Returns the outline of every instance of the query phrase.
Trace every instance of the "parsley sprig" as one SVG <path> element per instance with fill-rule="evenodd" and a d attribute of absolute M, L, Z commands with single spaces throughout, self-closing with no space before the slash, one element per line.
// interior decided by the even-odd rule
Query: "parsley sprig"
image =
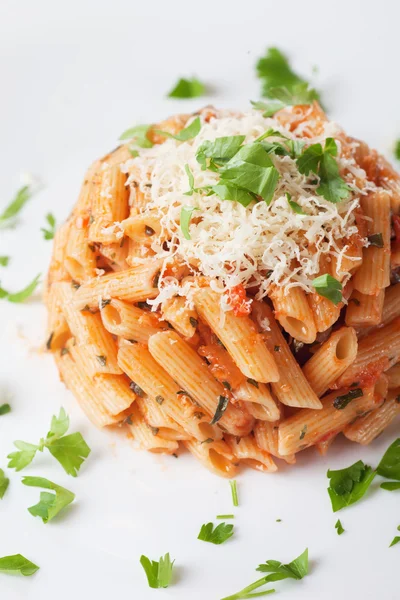
<path fill-rule="evenodd" d="M 41 438 L 37 445 L 18 440 L 13 443 L 19 451 L 8 454 L 9 462 L 8 467 L 20 471 L 30 464 L 38 451 L 41 452 L 46 448 L 61 465 L 68 474 L 75 477 L 85 459 L 90 455 L 90 449 L 80 433 L 76 432 L 68 435 L 65 435 L 69 427 L 69 418 L 64 409 L 61 407 L 59 417 L 53 416 L 51 423 L 50 430 L 45 438 Z"/>
<path fill-rule="evenodd" d="M 234 525 L 232 524 L 221 523 L 214 528 L 214 524 L 212 522 L 202 525 L 198 537 L 198 539 L 203 541 L 212 543 L 216 545 L 219 545 L 227 541 L 233 534 Z"/>
<path fill-rule="evenodd" d="M 148 133 L 151 127 L 150 125 L 136 125 L 126 130 L 120 135 L 119 140 L 130 140 L 135 145 L 142 148 L 150 148 L 154 145 L 147 136 Z"/>
<path fill-rule="evenodd" d="M 56 227 L 56 220 L 54 216 L 50 213 L 49 212 L 46 216 L 47 225 L 48 229 L 44 228 L 41 228 L 42 233 L 45 240 L 50 240 L 54 238 Z"/>
<path fill-rule="evenodd" d="M 299 580 L 306 576 L 309 572 L 308 549 L 306 549 L 301 555 L 288 564 L 284 564 L 279 561 L 269 560 L 259 566 L 256 570 L 265 573 L 270 573 L 270 575 L 265 576 L 234 594 L 223 599 L 224 600 L 236 600 L 247 599 L 267 595 L 275 592 L 274 588 L 252 594 L 253 591 L 269 583 L 290 578 L 292 579 Z"/>
<path fill-rule="evenodd" d="M 0 215 L 0 227 L 12 227 L 15 223 L 15 219 L 21 211 L 25 205 L 31 198 L 34 192 L 34 188 L 30 185 L 25 185 L 20 188 L 11 202 Z"/>
<path fill-rule="evenodd" d="M 200 131 L 201 127 L 201 122 L 199 117 L 195 118 L 189 125 L 180 131 L 176 134 L 172 134 L 169 132 L 157 129 L 154 129 L 154 132 L 162 136 L 174 139 L 181 142 L 187 141 L 197 136 Z"/>
<path fill-rule="evenodd" d="M 175 561 L 171 561 L 169 553 L 166 553 L 164 557 L 160 557 L 159 561 L 153 561 L 144 555 L 141 555 L 140 562 L 146 574 L 149 586 L 152 588 L 166 588 L 171 583 L 173 567 Z"/>
<path fill-rule="evenodd" d="M 65 488 L 54 483 L 45 478 L 30 476 L 26 476 L 22 478 L 22 483 L 27 486 L 44 488 L 55 492 L 56 493 L 45 492 L 41 492 L 40 497 L 40 501 L 35 505 L 29 508 L 28 511 L 34 516 L 38 516 L 46 523 L 54 518 L 54 517 L 74 500 L 75 494 Z"/>
<path fill-rule="evenodd" d="M 185 99 L 199 97 L 205 94 L 205 85 L 201 81 L 194 77 L 190 79 L 184 78 L 180 78 L 173 88 L 168 94 L 168 98 Z"/>
<path fill-rule="evenodd" d="M 0 299 L 6 300 L 13 303 L 22 303 L 32 295 L 36 289 L 39 284 L 41 274 L 38 274 L 31 283 L 30 283 L 24 288 L 18 292 L 9 292 L 0 286 Z"/>
<path fill-rule="evenodd" d="M 332 138 L 326 138 L 324 147 L 319 143 L 308 146 L 297 159 L 296 163 L 300 173 L 308 176 L 311 172 L 319 177 L 319 184 L 316 190 L 316 193 L 332 203 L 338 203 L 350 196 L 350 189 L 344 179 L 340 176 L 338 164 L 335 158 L 337 155 L 337 146 L 336 141 Z"/>
<path fill-rule="evenodd" d="M 4 496 L 8 488 L 9 484 L 9 480 L 5 475 L 4 471 L 1 468 L 0 470 L 0 498 L 1 500 Z"/>

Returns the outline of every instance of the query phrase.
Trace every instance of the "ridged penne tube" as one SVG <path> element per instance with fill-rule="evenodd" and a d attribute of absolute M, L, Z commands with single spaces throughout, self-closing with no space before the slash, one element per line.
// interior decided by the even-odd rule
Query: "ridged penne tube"
<path fill-rule="evenodd" d="M 233 390 L 233 396 L 237 399 L 248 403 L 262 405 L 264 409 L 263 413 L 268 417 L 267 420 L 272 421 L 277 421 L 280 417 L 280 411 L 269 390 L 267 385 L 261 383 L 255 382 L 244 381 L 241 385 Z"/>
<path fill-rule="evenodd" d="M 95 276 L 96 262 L 96 256 L 94 247 L 92 247 L 88 238 L 88 232 L 86 228 L 81 228 L 71 227 L 65 254 L 64 265 L 66 269 L 74 281 L 81 283 Z"/>
<path fill-rule="evenodd" d="M 379 375 L 384 371 L 388 370 L 392 365 L 399 361 L 400 355 L 400 318 L 396 318 L 383 328 L 376 329 L 372 331 L 366 336 L 359 340 L 356 359 L 337 381 L 335 385 L 339 387 L 347 386 L 356 381 L 360 381 L 361 383 L 370 381 L 375 375 Z"/>
<path fill-rule="evenodd" d="M 400 387 L 400 363 L 397 363 L 397 364 L 390 368 L 386 373 L 386 375 L 388 379 L 388 385 L 389 389 Z"/>
<path fill-rule="evenodd" d="M 233 436 L 226 436 L 226 441 L 231 449 L 235 457 L 239 462 L 256 470 L 264 472 L 273 472 L 277 471 L 277 467 L 269 453 L 261 449 L 257 444 L 254 436 L 250 434 L 239 439 L 237 439 Z"/>
<path fill-rule="evenodd" d="M 159 293 L 156 282 L 161 266 L 161 261 L 153 261 L 149 264 L 146 264 L 140 267 L 134 267 L 124 271 L 94 278 L 81 286 L 75 295 L 74 303 L 76 308 L 82 310 L 86 305 L 91 308 L 98 307 L 100 299 L 116 298 L 133 302 L 146 301 L 147 299 L 156 297 Z"/>
<path fill-rule="evenodd" d="M 302 370 L 304 376 L 318 397 L 322 396 L 355 360 L 358 346 L 356 333 L 354 329 L 350 327 L 343 327 L 331 334 L 331 335 L 305 364 Z"/>
<path fill-rule="evenodd" d="M 315 325 L 317 332 L 324 332 L 336 322 L 340 314 L 340 308 L 327 299 L 314 292 L 309 294 L 307 298 L 309 305 L 312 311 Z"/>
<path fill-rule="evenodd" d="M 150 336 L 167 328 L 166 324 L 159 320 L 156 314 L 139 308 L 125 301 L 113 299 L 102 307 L 100 312 L 103 324 L 107 331 L 115 335 L 131 340 L 146 344 Z"/>
<path fill-rule="evenodd" d="M 140 410 L 138 405 L 135 403 L 131 406 L 129 419 L 127 421 L 128 428 L 134 440 L 139 446 L 142 449 L 155 453 L 174 454 L 179 448 L 179 443 L 175 440 L 168 440 L 158 435 L 157 430 L 151 427 L 146 421 Z"/>
<path fill-rule="evenodd" d="M 48 281 L 50 285 L 54 282 L 68 280 L 70 276 L 64 265 L 64 261 L 66 253 L 68 239 L 71 226 L 72 225 L 71 220 L 68 220 L 59 227 L 56 232 L 54 238 L 52 257 L 48 277 Z"/>
<path fill-rule="evenodd" d="M 151 336 L 149 340 L 149 350 L 155 359 L 181 387 L 192 398 L 211 415 L 215 414 L 221 397 L 229 397 L 229 392 L 217 381 L 213 377 L 209 371 L 206 363 L 176 332 L 168 331 Z M 218 424 L 230 433 L 237 435 L 245 435 L 250 432 L 253 424 L 252 417 L 229 403 L 223 415 Z"/>
<path fill-rule="evenodd" d="M 255 439 L 258 446 L 263 450 L 275 457 L 283 460 L 290 464 L 294 464 L 296 460 L 295 454 L 283 456 L 279 454 L 278 448 L 279 438 L 278 440 L 279 430 L 279 423 L 272 423 L 264 421 L 257 421 L 254 428 Z"/>
<path fill-rule="evenodd" d="M 395 318 L 400 316 L 400 284 L 399 283 L 389 287 L 385 289 L 385 294 L 382 313 L 382 317 L 380 327 L 389 323 Z M 370 333 L 370 332 L 374 330 L 374 326 L 360 330 L 359 337 L 363 337 Z"/>
<path fill-rule="evenodd" d="M 227 443 L 222 440 L 213 442 L 200 442 L 193 440 L 194 441 L 183 442 L 187 449 L 208 469 L 217 475 L 228 478 L 231 478 L 235 476 L 237 472 L 237 468 L 234 463 L 235 459 L 234 455 Z"/>
<path fill-rule="evenodd" d="M 129 192 L 126 186 L 126 176 L 121 170 L 119 165 L 109 165 L 104 163 L 101 170 L 99 186 L 95 190 L 92 197 L 91 211 L 92 221 L 89 231 L 89 239 L 95 242 L 99 242 L 104 244 L 115 243 L 121 240 L 124 234 L 119 224 L 128 216 L 129 211 L 128 202 Z"/>
<path fill-rule="evenodd" d="M 118 366 L 116 345 L 112 336 L 103 326 L 99 313 L 93 314 L 88 311 L 79 311 L 74 308 L 73 303 L 76 292 L 75 293 L 70 283 L 61 282 L 54 285 L 53 289 L 60 307 L 67 322 L 72 335 L 76 338 L 77 346 L 82 352 L 82 358 L 84 361 L 87 372 L 93 375 L 98 373 L 121 374 L 122 372 Z"/>
<path fill-rule="evenodd" d="M 390 390 L 386 401 L 380 407 L 374 410 L 367 415 L 358 419 L 344 430 L 344 435 L 350 440 L 366 446 L 370 443 L 377 437 L 391 424 L 394 419 L 400 415 L 400 388 Z"/>
<path fill-rule="evenodd" d="M 101 161 L 97 160 L 90 166 L 85 175 L 80 191 L 78 199 L 73 210 L 73 216 L 81 219 L 88 224 L 94 191 L 99 184 L 100 178 Z"/>
<path fill-rule="evenodd" d="M 253 317 L 262 330 L 263 323 L 268 322 L 270 330 L 264 334 L 265 341 L 271 353 L 273 352 L 279 373 L 279 381 L 270 383 L 273 392 L 280 402 L 286 405 L 295 407 L 319 409 L 323 406 L 317 396 L 304 376 L 283 335 L 278 324 L 275 319 L 272 311 L 266 303 L 262 302 L 253 302 Z"/>
<path fill-rule="evenodd" d="M 361 293 L 376 295 L 381 289 L 390 286 L 390 193 L 383 191 L 371 192 L 366 196 L 360 196 L 360 204 L 364 214 L 371 220 L 368 220 L 368 236 L 381 234 L 383 242 L 383 248 L 374 245 L 370 245 L 363 250 L 363 260 L 360 268 L 356 271 L 353 281 L 355 289 Z"/>
<path fill-rule="evenodd" d="M 293 287 L 286 290 L 281 287 L 276 287 L 270 292 L 270 297 L 273 303 L 275 312 L 275 317 L 280 323 L 285 331 L 297 340 L 307 343 L 311 343 L 315 341 L 317 332 L 312 311 L 308 302 L 305 292 L 299 287 Z"/>
<path fill-rule="evenodd" d="M 79 364 L 88 377 L 93 377 L 102 374 L 112 374 L 121 375 L 122 372 L 116 361 L 116 349 L 113 341 L 113 347 L 109 354 L 97 354 L 98 351 L 107 352 L 107 350 L 102 346 L 100 351 L 98 344 L 76 344 L 71 346 L 70 351 L 76 363 Z"/>
<path fill-rule="evenodd" d="M 345 320 L 347 325 L 357 327 L 364 327 L 377 325 L 381 323 L 385 292 L 384 288 L 376 295 L 366 295 L 354 290 L 352 294 L 346 309 L 346 315 Z"/>
<path fill-rule="evenodd" d="M 128 269 L 128 264 L 126 260 L 128 252 L 128 243 L 124 238 L 119 242 L 114 244 L 106 245 L 100 245 L 99 250 L 100 256 L 104 257 L 107 261 L 113 271 L 120 271 Z"/>
<path fill-rule="evenodd" d="M 167 321 L 182 335 L 186 338 L 189 338 L 193 336 L 196 330 L 198 322 L 198 316 L 195 310 L 188 308 L 186 298 L 182 297 L 174 297 L 162 303 L 162 310 L 163 318 Z"/>
<path fill-rule="evenodd" d="M 102 165 L 105 165 L 106 168 L 111 167 L 115 165 L 120 165 L 130 159 L 131 155 L 129 149 L 129 144 L 122 144 L 109 153 L 102 157 L 101 162 Z"/>
<path fill-rule="evenodd" d="M 113 415 L 104 407 L 102 395 L 102 388 L 93 384 L 93 380 L 83 372 L 79 365 L 75 363 L 71 356 L 68 352 L 62 355 L 57 352 L 54 356 L 63 381 L 68 389 L 73 393 L 83 411 L 93 424 L 100 428 L 105 426 L 114 424 L 120 421 L 119 415 Z M 136 398 L 132 394 L 133 401 Z"/>
<path fill-rule="evenodd" d="M 325 456 L 327 453 L 330 447 L 338 435 L 336 434 L 335 433 L 323 440 L 315 443 L 315 447 L 321 456 Z"/>
<path fill-rule="evenodd" d="M 271 415 L 269 410 L 264 406 L 255 402 L 245 401 L 238 404 L 242 410 L 248 412 L 255 419 L 265 421 L 271 421 Z"/>
<path fill-rule="evenodd" d="M 151 355 L 146 347 L 138 344 L 121 347 L 118 354 L 119 365 L 132 381 L 136 384 L 153 400 L 158 403 L 161 412 L 174 421 L 191 436 L 200 441 L 208 439 L 221 439 L 223 432 L 215 425 L 210 425 L 211 417 L 209 413 L 195 405 L 187 395 L 179 393 L 183 390 L 156 361 Z"/>
<path fill-rule="evenodd" d="M 161 232 L 160 218 L 155 215 L 147 214 L 138 214 L 140 215 L 131 216 L 123 221 L 121 225 L 122 225 L 125 235 L 141 245 L 142 246 L 150 246 L 153 242 L 155 237 L 157 238 Z"/>
<path fill-rule="evenodd" d="M 144 416 L 147 423 L 152 427 L 157 430 L 157 435 L 165 439 L 174 440 L 190 440 L 191 436 L 186 432 L 174 421 L 163 412 L 162 411 L 160 405 L 155 400 L 150 397 L 146 397 L 144 398 L 138 397 L 136 401 L 139 407 L 141 412 Z"/>
<path fill-rule="evenodd" d="M 51 290 L 47 298 L 48 319 L 46 341 L 47 349 L 53 351 L 58 350 L 65 346 L 66 341 L 72 336 L 66 320 L 61 309 L 55 292 Z"/>
<path fill-rule="evenodd" d="M 220 305 L 220 296 L 208 288 L 204 288 L 195 293 L 194 300 L 196 309 L 200 316 L 204 319 L 226 348 L 236 364 L 245 376 L 259 382 L 265 383 L 278 380 L 279 376 L 277 366 L 271 353 L 266 346 L 261 335 L 257 333 L 256 329 L 250 318 L 246 316 L 236 317 L 231 310 L 223 314 Z"/>
<path fill-rule="evenodd" d="M 311 446 L 329 436 L 340 432 L 358 416 L 375 408 L 377 404 L 372 388 L 365 388 L 363 396 L 353 399 L 342 408 L 335 408 L 335 401 L 349 393 L 349 388 L 335 391 L 322 399 L 323 408 L 319 411 L 309 410 L 303 410 L 288 418 L 283 420 L 279 426 L 279 443 L 278 450 L 281 455 L 292 454 Z"/>

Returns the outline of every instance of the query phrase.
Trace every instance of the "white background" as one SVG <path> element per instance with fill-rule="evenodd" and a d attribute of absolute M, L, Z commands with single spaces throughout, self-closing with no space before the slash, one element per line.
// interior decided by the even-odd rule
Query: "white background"
<path fill-rule="evenodd" d="M 387 549 L 400 523 L 399 495 L 378 490 L 376 484 L 366 501 L 337 515 L 332 514 L 327 493 L 326 469 L 344 467 L 361 458 L 375 466 L 387 445 L 399 431 L 399 422 L 367 449 L 338 441 L 326 459 L 309 450 L 300 457 L 296 468 L 283 468 L 276 476 L 247 472 L 239 477 L 240 508 L 232 510 L 229 483 L 209 474 L 191 457 L 157 457 L 133 451 L 128 440 L 93 429 L 59 380 L 53 360 L 41 351 L 45 315 L 38 296 L 20 307 L 1 302 L 0 359 L 1 404 L 10 392 L 13 412 L 0 418 L 0 466 L 4 468 L 14 439 L 36 442 L 47 430 L 51 415 L 63 405 L 72 417 L 72 430 L 81 430 L 93 451 L 77 479 L 69 478 L 51 456 L 40 455 L 24 473 L 47 477 L 77 493 L 76 502 L 64 516 L 46 525 L 25 510 L 37 501 L 40 490 L 21 486 L 20 475 L 9 471 L 11 486 L 0 506 L 0 556 L 21 552 L 42 568 L 30 579 L 0 574 L 0 598 L 7 600 L 40 600 L 51 595 L 58 600 L 96 598 L 219 600 L 257 579 L 256 566 L 269 558 L 289 561 L 309 546 L 312 574 L 301 582 L 278 582 L 275 587 L 286 600 L 372 599 L 393 600 L 400 598 L 399 576 L 400 546 Z M 331 116 L 348 130 L 390 155 L 390 144 L 400 135 L 398 54 L 399 3 L 393 1 L 204 1 L 70 0 L 66 2 L 35 0 L 0 0 L 0 207 L 5 206 L 18 186 L 21 173 L 28 170 L 41 176 L 47 187 L 26 206 L 16 231 L 0 231 L 0 254 L 12 255 L 12 264 L 0 273 L 3 285 L 16 291 L 47 267 L 51 244 L 43 240 L 40 231 L 46 213 L 51 210 L 61 222 L 75 200 L 85 168 L 93 159 L 113 148 L 120 132 L 132 124 L 155 121 L 175 112 L 195 109 L 206 103 L 243 108 L 260 93 L 253 66 L 266 47 L 276 45 L 288 52 L 296 69 L 308 77 L 316 64 L 319 68 L 316 84 L 322 91 Z M 168 551 L 176 561 L 174 585 L 166 590 L 149 590 L 139 560 L 142 552 L 154 559 Z M 196 540 L 201 524 L 227 512 L 235 512 L 235 537 L 221 547 Z M 214 89 L 208 98 L 185 101 L 169 100 L 164 97 L 178 77 L 194 74 Z M 347 532 L 339 538 L 333 526 L 339 515 Z"/>

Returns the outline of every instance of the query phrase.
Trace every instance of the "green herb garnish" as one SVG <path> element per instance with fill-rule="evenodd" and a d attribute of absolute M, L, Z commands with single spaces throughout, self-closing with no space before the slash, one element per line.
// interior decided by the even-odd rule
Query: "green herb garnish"
<path fill-rule="evenodd" d="M 230 483 L 232 498 L 233 505 L 234 507 L 238 507 L 239 505 L 238 497 L 237 484 L 236 480 L 232 480 L 228 483 Z"/>
<path fill-rule="evenodd" d="M 368 236 L 367 239 L 370 245 L 370 246 L 374 246 L 378 248 L 384 248 L 384 242 L 382 233 L 377 233 Z"/>
<path fill-rule="evenodd" d="M 338 535 L 342 535 L 345 531 L 342 525 L 340 520 L 337 520 L 336 524 L 335 525 L 336 530 Z"/>
<path fill-rule="evenodd" d="M 312 281 L 312 285 L 315 289 L 318 294 L 326 298 L 336 305 L 342 301 L 342 284 L 329 274 L 325 274 L 316 278 Z"/>
<path fill-rule="evenodd" d="M 389 547 L 391 547 L 399 543 L 400 541 L 400 536 L 395 536 L 391 543 Z M 400 524 L 397 528 L 398 531 L 400 531 Z"/>
<path fill-rule="evenodd" d="M 48 224 L 49 228 L 50 229 L 41 228 L 45 240 L 50 240 L 54 238 L 56 225 L 56 221 L 54 216 L 50 213 L 49 212 L 46 216 L 46 220 Z"/>
<path fill-rule="evenodd" d="M 288 193 L 285 194 L 288 203 L 290 207 L 295 213 L 303 215 L 305 214 L 301 206 L 296 202 L 292 200 L 291 199 L 291 195 Z"/>
<path fill-rule="evenodd" d="M 181 142 L 187 141 L 197 136 L 200 131 L 201 127 L 201 122 L 199 117 L 195 118 L 190 125 L 180 131 L 176 134 L 172 134 L 168 132 L 162 130 L 154 129 L 154 132 L 165 137 L 171 138 Z"/>
<path fill-rule="evenodd" d="M 7 402 L 6 404 L 0 405 L 0 416 L 7 414 L 10 412 L 11 412 L 11 407 Z"/>
<path fill-rule="evenodd" d="M 189 230 L 189 227 L 192 215 L 194 211 L 199 210 L 198 208 L 189 206 L 183 206 L 181 209 L 180 220 L 180 224 L 181 230 L 186 240 L 190 240 L 191 238 Z"/>
<path fill-rule="evenodd" d="M 9 485 L 9 480 L 5 475 L 4 471 L 1 468 L 0 470 L 0 498 L 1 500 L 4 496 L 6 492 Z"/>
<path fill-rule="evenodd" d="M 10 258 L 9 256 L 0 256 L 0 266 L 6 267 L 9 264 Z"/>
<path fill-rule="evenodd" d="M 34 574 L 40 568 L 20 554 L 15 555 L 6 556 L 0 558 L 0 571 L 5 572 L 14 573 L 18 573 L 24 576 L 30 576 Z"/>
<path fill-rule="evenodd" d="M 377 473 L 381 476 L 393 480 L 400 481 L 400 437 L 393 442 L 385 453 L 377 468 Z"/>
<path fill-rule="evenodd" d="M 149 586 L 152 588 L 166 588 L 170 584 L 172 576 L 173 566 L 175 561 L 171 562 L 169 552 L 164 557 L 160 557 L 159 562 L 150 560 L 146 555 L 141 555 L 140 562 L 146 574 Z"/>
<path fill-rule="evenodd" d="M 263 577 L 247 587 L 235 594 L 222 599 L 224 600 L 243 600 L 267 595 L 276 591 L 272 589 L 252 594 L 251 592 L 269 583 L 286 579 L 290 579 L 301 580 L 309 573 L 308 548 L 301 555 L 291 562 L 287 564 L 283 564 L 279 561 L 273 560 L 269 560 L 259 566 L 256 570 L 260 572 L 269 573 L 271 574 Z"/>
<path fill-rule="evenodd" d="M 35 277 L 35 278 L 30 284 L 20 291 L 12 293 L 13 292 L 8 292 L 4 289 L 0 287 L 0 298 L 14 303 L 19 303 L 23 302 L 32 295 L 39 283 L 40 278 L 40 274 Z"/>
<path fill-rule="evenodd" d="M 193 98 L 202 96 L 205 92 L 205 85 L 196 78 L 187 79 L 185 78 L 180 78 L 172 90 L 168 93 L 168 97 L 172 98 L 183 99 Z"/>
<path fill-rule="evenodd" d="M 213 141 L 209 141 L 207 140 L 201 144 L 196 153 L 196 159 L 201 166 L 203 171 L 204 170 L 211 167 L 213 169 L 224 165 L 237 154 L 245 139 L 243 135 L 239 136 L 229 136 L 217 138 Z"/>
<path fill-rule="evenodd" d="M 385 482 L 380 485 L 380 488 L 389 491 L 393 491 L 400 490 L 400 481 L 398 482 Z"/>
<path fill-rule="evenodd" d="M 20 471 L 31 463 L 37 452 L 43 452 L 46 447 L 52 455 L 62 466 L 67 473 L 75 477 L 85 459 L 89 456 L 90 450 L 80 433 L 76 433 L 65 435 L 69 427 L 69 417 L 61 407 L 59 417 L 53 416 L 51 423 L 50 430 L 45 438 L 41 438 L 38 445 L 28 443 L 21 441 L 15 441 L 14 444 L 18 450 L 8 455 L 9 460 L 8 467 Z"/>
<path fill-rule="evenodd" d="M 222 417 L 227 407 L 229 402 L 229 398 L 224 396 L 219 396 L 219 399 L 216 411 L 210 423 L 212 425 L 216 424 Z"/>
<path fill-rule="evenodd" d="M 216 518 L 220 520 L 229 519 L 233 519 L 235 518 L 233 514 L 229 514 L 225 515 L 217 515 Z"/>
<path fill-rule="evenodd" d="M 62 510 L 74 500 L 75 494 L 64 488 L 44 478 L 39 477 L 26 476 L 22 478 L 22 483 L 27 486 L 44 488 L 55 492 L 56 493 L 42 492 L 41 491 L 39 503 L 29 508 L 28 511 L 34 516 L 38 516 L 46 523 L 51 520 Z"/>
<path fill-rule="evenodd" d="M 360 460 L 349 467 L 344 469 L 334 471 L 328 470 L 327 475 L 330 480 L 330 484 L 328 491 L 332 504 L 333 512 L 336 512 L 346 507 L 359 501 L 367 492 L 376 474 L 371 467 L 366 465 Z"/>
<path fill-rule="evenodd" d="M 233 536 L 234 525 L 222 523 L 215 527 L 212 522 L 202 525 L 200 532 L 197 539 L 202 541 L 209 542 L 214 544 L 219 545 L 223 543 Z"/>
<path fill-rule="evenodd" d="M 333 403 L 334 408 L 341 410 L 347 407 L 348 404 L 353 400 L 363 396 L 363 391 L 361 388 L 357 388 L 351 390 L 346 394 L 336 397 Z"/>
<path fill-rule="evenodd" d="M 25 185 L 18 190 L 13 200 L 5 209 L 0 215 L 0 227 L 12 225 L 16 222 L 12 219 L 14 219 L 19 213 L 28 201 L 29 201 L 33 194 L 32 186 Z"/>
<path fill-rule="evenodd" d="M 136 145 L 142 148 L 151 148 L 154 144 L 148 139 L 147 135 L 151 127 L 150 125 L 138 125 L 124 131 L 121 135 L 119 139 L 122 140 L 131 140 Z"/>

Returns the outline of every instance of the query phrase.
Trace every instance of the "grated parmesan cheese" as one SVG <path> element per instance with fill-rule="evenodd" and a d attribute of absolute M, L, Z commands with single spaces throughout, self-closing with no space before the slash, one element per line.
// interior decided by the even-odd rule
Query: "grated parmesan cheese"
<path fill-rule="evenodd" d="M 323 141 L 329 136 L 337 140 L 339 169 L 344 170 L 352 192 L 348 199 L 338 204 L 334 204 L 317 195 L 318 179 L 313 173 L 306 177 L 299 173 L 295 160 L 287 156 L 269 154 L 280 175 L 273 199 L 269 206 L 263 201 L 253 202 L 247 208 L 236 202 L 221 200 L 217 195 L 185 194 L 190 188 L 185 168 L 187 164 L 194 176 L 194 188 L 215 185 L 219 180 L 219 174 L 209 170 L 202 171 L 195 154 L 202 142 L 224 136 L 246 135 L 245 143 L 253 141 L 271 127 L 292 139 L 301 138 L 302 126 L 292 133 L 275 119 L 265 118 L 257 110 L 242 114 L 220 111 L 215 118 L 203 123 L 199 134 L 193 139 L 182 143 L 172 139 L 148 149 L 140 149 L 139 156 L 128 160 L 121 168 L 127 174 L 133 203 L 137 188 L 147 195 L 148 202 L 140 212 L 159 219 L 162 233 L 154 237 L 151 247 L 157 258 L 164 259 L 165 265 L 173 259 L 186 263 L 195 272 L 210 278 L 213 289 L 221 293 L 239 284 L 258 287 L 257 300 L 265 297 L 271 285 L 276 284 L 287 288 L 299 286 L 310 293 L 312 281 L 318 274 L 321 254 L 337 258 L 339 271 L 344 257 L 354 261 L 358 259 L 345 255 L 350 245 L 340 242 L 358 233 L 354 213 L 359 204 L 359 195 L 367 193 L 373 184 L 367 185 L 365 172 L 357 166 L 353 159 L 341 158 L 340 127 L 334 122 L 325 122 L 322 135 L 306 139 L 308 145 Z M 159 296 L 150 302 L 154 308 L 175 295 L 185 296 L 190 299 L 195 280 L 180 282 L 162 271 L 159 281 Z M 190 240 L 185 239 L 180 227 L 180 215 L 182 206 L 192 206 L 200 209 L 193 214 L 190 226 Z M 287 203 L 286 192 L 303 208 L 304 215 L 293 212 Z M 223 294 L 221 300 L 224 311 L 231 308 Z M 343 285 L 350 277 L 350 273 L 343 272 Z M 135 262 L 147 262 L 148 258 L 136 257 Z M 169 249 L 162 245 L 165 240 L 170 240 Z M 360 181 L 366 182 L 361 188 Z"/>

